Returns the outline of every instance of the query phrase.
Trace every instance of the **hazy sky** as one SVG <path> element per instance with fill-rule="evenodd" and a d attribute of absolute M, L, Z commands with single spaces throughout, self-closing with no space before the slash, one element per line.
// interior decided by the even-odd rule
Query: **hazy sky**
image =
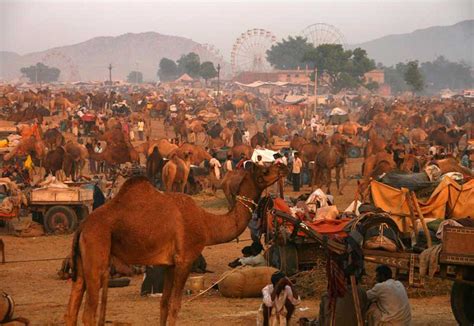
<path fill-rule="evenodd" d="M 215 44 L 227 58 L 235 40 L 241 33 L 252 28 L 263 28 L 271 31 L 279 38 L 300 33 L 307 25 L 322 22 L 334 25 L 341 30 L 349 44 L 366 41 L 389 34 L 405 33 L 418 29 L 436 25 L 450 25 L 463 20 L 474 18 L 474 0 L 381 0 L 359 1 L 355 0 L 295 1 L 216 1 L 212 2 L 192 1 L 164 1 L 58 0 L 54 1 L 32 0 L 0 0 L 0 50 L 14 51 L 21 54 L 84 41 L 96 36 L 115 36 L 129 32 L 154 31 L 165 34 L 187 37 L 201 43 Z"/>

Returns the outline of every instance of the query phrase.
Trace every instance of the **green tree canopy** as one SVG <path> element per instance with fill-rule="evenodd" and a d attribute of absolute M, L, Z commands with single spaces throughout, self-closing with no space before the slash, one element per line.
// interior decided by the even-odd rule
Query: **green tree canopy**
<path fill-rule="evenodd" d="M 310 63 L 312 68 L 316 67 L 318 71 L 318 76 L 328 76 L 332 92 L 338 92 L 343 89 L 355 88 L 364 82 L 363 77 L 365 73 L 375 68 L 375 62 L 367 57 L 366 51 L 360 48 L 353 50 L 344 50 L 341 44 L 322 44 L 316 48 L 312 49 L 304 54 L 303 61 Z"/>
<path fill-rule="evenodd" d="M 407 84 L 411 86 L 413 92 L 419 92 L 423 90 L 424 86 L 423 76 L 422 75 L 419 69 L 418 65 L 418 61 L 414 60 L 416 61 L 411 61 L 407 63 L 405 72 L 404 73 L 404 79 Z"/>
<path fill-rule="evenodd" d="M 178 69 L 181 74 L 186 73 L 192 77 L 198 77 L 199 75 L 201 65 L 200 64 L 200 59 L 199 57 L 196 53 L 192 52 L 185 55 L 182 55 L 180 59 L 177 60 L 178 65 Z"/>
<path fill-rule="evenodd" d="M 314 49 L 313 45 L 307 41 L 307 39 L 300 36 L 295 37 L 289 36 L 287 40 L 284 39 L 271 47 L 266 53 L 267 55 L 267 59 L 271 64 L 274 67 L 278 69 L 296 69 L 304 64 L 303 60 L 305 53 L 313 49 Z"/>
<path fill-rule="evenodd" d="M 53 82 L 58 80 L 60 73 L 60 69 L 54 67 L 50 67 L 41 63 L 36 63 L 38 64 L 27 67 L 20 68 L 20 72 L 28 78 L 32 82 L 42 83 L 43 82 Z"/>
<path fill-rule="evenodd" d="M 127 78 L 127 82 L 132 83 L 142 83 L 143 81 L 143 75 L 141 72 L 137 71 L 132 71 L 128 74 Z"/>
<path fill-rule="evenodd" d="M 173 60 L 166 58 L 162 58 L 159 64 L 159 69 L 157 73 L 158 76 L 161 81 L 168 81 L 175 80 L 178 76 L 178 69 L 177 64 Z"/>
<path fill-rule="evenodd" d="M 201 63 L 199 74 L 206 82 L 207 84 L 207 80 L 213 78 L 217 76 L 217 71 L 215 68 L 213 63 L 209 61 L 208 61 Z"/>
<path fill-rule="evenodd" d="M 441 56 L 432 62 L 425 62 L 420 65 L 420 69 L 425 81 L 426 87 L 438 91 L 445 88 L 458 89 L 470 88 L 473 87 L 474 80 L 471 74 L 471 70 L 468 64 L 451 62 L 442 56 Z"/>

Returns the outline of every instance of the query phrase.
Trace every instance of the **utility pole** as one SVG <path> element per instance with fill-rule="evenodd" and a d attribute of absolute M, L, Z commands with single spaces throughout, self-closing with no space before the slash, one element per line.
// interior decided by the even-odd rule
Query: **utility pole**
<path fill-rule="evenodd" d="M 136 62 L 136 70 L 135 77 L 136 75 L 135 82 L 137 85 L 138 83 L 138 72 L 139 74 L 138 69 L 138 62 Z"/>
<path fill-rule="evenodd" d="M 318 78 L 317 73 L 317 68 L 315 65 L 314 72 L 314 93 L 315 99 L 314 106 L 314 110 L 313 114 L 315 114 L 317 109 L 317 82 Z"/>
<path fill-rule="evenodd" d="M 112 68 L 113 68 L 111 64 L 110 63 L 108 67 L 109 73 L 109 82 L 112 87 Z"/>
<path fill-rule="evenodd" d="M 220 88 L 220 73 L 221 67 L 219 62 L 217 66 L 217 72 L 218 74 L 217 79 L 218 77 L 217 82 L 217 98 L 216 96 L 217 102 L 216 100 L 217 104 L 217 105 L 219 109 L 219 104 Z"/>

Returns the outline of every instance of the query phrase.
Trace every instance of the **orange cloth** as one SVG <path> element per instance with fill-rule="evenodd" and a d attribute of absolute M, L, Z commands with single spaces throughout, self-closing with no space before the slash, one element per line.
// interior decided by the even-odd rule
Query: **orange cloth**
<path fill-rule="evenodd" d="M 418 200 L 419 205 L 423 214 L 424 218 L 444 218 L 447 213 L 451 213 L 451 218 L 463 218 L 468 216 L 472 216 L 474 209 L 474 179 L 467 182 L 463 185 L 458 184 L 457 182 L 448 177 L 445 177 L 427 200 L 423 201 Z M 403 232 L 410 232 L 413 226 L 409 217 L 406 218 L 396 215 L 402 213 L 407 216 L 411 214 L 406 199 L 407 189 L 397 189 L 376 181 L 372 181 L 370 185 L 372 198 L 376 207 L 378 207 L 391 214 L 394 221 Z M 402 229 L 405 222 L 407 229 Z"/>

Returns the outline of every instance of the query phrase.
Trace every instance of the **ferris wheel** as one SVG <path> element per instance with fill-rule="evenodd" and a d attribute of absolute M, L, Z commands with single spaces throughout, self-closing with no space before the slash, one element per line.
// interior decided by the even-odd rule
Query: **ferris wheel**
<path fill-rule="evenodd" d="M 254 28 L 256 29 L 250 29 L 240 35 L 236 40 L 233 46 L 231 54 L 231 59 L 232 73 L 235 74 L 243 71 L 262 72 L 271 70 L 271 66 L 267 59 L 266 51 L 270 49 L 272 45 L 276 42 L 276 37 L 270 31 Z"/>
<path fill-rule="evenodd" d="M 215 61 L 219 63 L 223 62 L 224 61 L 223 56 L 218 48 L 211 44 L 210 44 L 204 43 L 206 44 L 197 44 L 193 49 L 191 52 L 193 52 L 199 55 L 201 63 L 202 62 L 209 61 L 213 62 Z"/>
<path fill-rule="evenodd" d="M 334 26 L 329 24 L 323 23 L 318 23 L 307 26 L 300 34 L 307 39 L 311 43 L 316 47 L 322 44 L 341 44 L 344 48 L 346 44 L 344 36 L 340 30 Z"/>
<path fill-rule="evenodd" d="M 42 63 L 45 64 L 57 67 L 61 70 L 61 74 L 62 80 L 71 81 L 77 81 L 81 80 L 79 72 L 77 67 L 73 60 L 68 56 L 57 50 L 53 50 L 48 52 L 41 60 Z M 67 76 L 65 75 L 66 71 L 68 74 Z"/>

